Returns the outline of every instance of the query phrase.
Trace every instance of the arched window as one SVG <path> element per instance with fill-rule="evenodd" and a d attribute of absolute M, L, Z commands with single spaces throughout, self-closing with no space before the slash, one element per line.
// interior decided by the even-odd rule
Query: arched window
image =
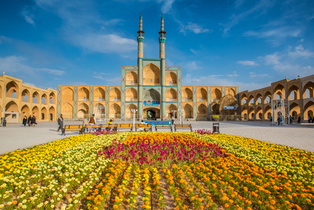
<path fill-rule="evenodd" d="M 172 82 L 169 82 L 169 85 L 172 85 Z"/>
<path fill-rule="evenodd" d="M 117 98 L 115 96 L 114 101 L 117 101 Z"/>

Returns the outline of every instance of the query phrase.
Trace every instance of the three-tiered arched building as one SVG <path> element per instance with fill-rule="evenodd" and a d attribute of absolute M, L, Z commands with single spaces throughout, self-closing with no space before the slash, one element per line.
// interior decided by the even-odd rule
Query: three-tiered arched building
<path fill-rule="evenodd" d="M 58 114 L 63 114 L 65 118 L 88 118 L 92 113 L 96 114 L 96 118 L 110 118 L 127 119 L 133 117 L 132 110 L 137 110 L 136 114 L 136 118 L 143 119 L 149 118 L 164 119 L 171 118 L 173 115 L 178 118 L 178 112 L 182 113 L 184 118 L 197 119 L 208 119 L 211 114 L 218 114 L 223 111 L 223 106 L 237 106 L 237 101 L 236 96 L 239 91 L 239 87 L 233 86 L 182 86 L 182 76 L 181 67 L 170 66 L 166 66 L 165 48 L 166 38 L 166 33 L 164 30 L 164 19 L 162 15 L 161 20 L 161 30 L 159 33 L 159 59 L 144 58 L 144 51 L 143 46 L 144 38 L 144 34 L 141 14 L 137 39 L 138 43 L 138 66 L 122 66 L 121 73 L 121 85 L 105 85 L 101 86 L 91 85 L 58 85 Z M 236 110 L 230 111 L 229 109 L 228 113 L 234 115 Z"/>

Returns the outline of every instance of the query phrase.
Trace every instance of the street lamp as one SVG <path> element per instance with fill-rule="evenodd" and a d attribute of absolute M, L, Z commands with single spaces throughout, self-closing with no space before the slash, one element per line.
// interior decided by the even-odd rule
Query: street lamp
<path fill-rule="evenodd" d="M 131 109 L 131 110 L 133 114 L 133 131 L 135 131 L 135 113 L 139 110 L 135 109 Z"/>
<path fill-rule="evenodd" d="M 183 119 L 184 121 L 183 116 L 183 112 L 184 110 L 183 109 L 179 109 L 180 122 L 181 126 L 183 123 Z"/>

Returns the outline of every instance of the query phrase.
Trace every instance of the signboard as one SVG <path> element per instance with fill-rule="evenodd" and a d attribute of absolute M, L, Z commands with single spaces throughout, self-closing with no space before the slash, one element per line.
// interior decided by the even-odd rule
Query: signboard
<path fill-rule="evenodd" d="M 238 108 L 235 106 L 224 106 L 224 110 L 236 110 Z"/>
<path fill-rule="evenodd" d="M 142 121 L 147 124 L 158 125 L 171 125 L 171 121 Z"/>

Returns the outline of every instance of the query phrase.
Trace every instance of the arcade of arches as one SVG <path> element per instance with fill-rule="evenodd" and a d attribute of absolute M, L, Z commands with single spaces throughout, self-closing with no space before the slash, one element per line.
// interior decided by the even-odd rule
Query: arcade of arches
<path fill-rule="evenodd" d="M 269 120 L 272 118 L 271 101 L 273 99 L 283 99 L 285 104 L 288 104 L 289 100 L 289 113 L 285 114 L 291 116 L 293 120 L 307 121 L 309 116 L 313 117 L 314 109 L 314 74 L 306 77 L 290 80 L 286 79 L 271 83 L 271 86 L 256 90 L 250 91 L 243 91 L 239 93 L 240 104 L 239 109 L 241 112 L 241 116 L 243 120 Z M 278 117 L 274 115 L 275 119 Z M 285 110 L 288 112 L 288 109 Z"/>
<path fill-rule="evenodd" d="M 55 121 L 57 118 L 57 91 L 49 88 L 47 89 L 43 89 L 31 86 L 23 83 L 22 80 L 6 75 L 2 75 L 0 78 L 0 116 L 1 118 L 5 117 L 8 124 L 9 123 L 18 123 L 22 122 L 23 117 L 33 115 L 36 117 L 36 121 Z"/>

